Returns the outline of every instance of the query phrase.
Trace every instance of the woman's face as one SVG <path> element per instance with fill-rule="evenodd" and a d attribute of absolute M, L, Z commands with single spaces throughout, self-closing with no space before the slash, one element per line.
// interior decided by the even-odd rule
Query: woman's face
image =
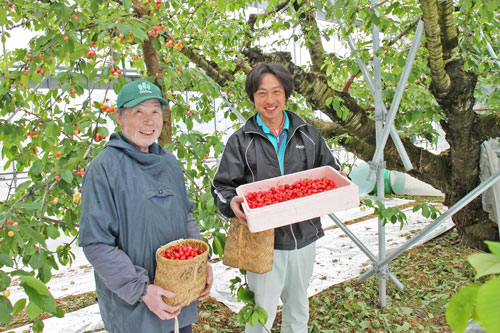
<path fill-rule="evenodd" d="M 284 88 L 280 81 L 276 77 L 275 75 L 268 73 L 264 73 L 261 77 L 258 89 L 253 94 L 255 107 L 263 121 L 274 126 L 280 126 L 282 119 L 282 111 L 284 110 L 286 102 L 286 96 Z"/>
<path fill-rule="evenodd" d="M 124 136 L 140 151 L 147 152 L 150 145 L 155 142 L 160 135 L 163 123 L 162 114 L 162 107 L 159 101 L 155 99 L 150 99 L 132 108 L 126 110 L 121 117 L 117 112 L 116 114 L 116 118 Z"/>

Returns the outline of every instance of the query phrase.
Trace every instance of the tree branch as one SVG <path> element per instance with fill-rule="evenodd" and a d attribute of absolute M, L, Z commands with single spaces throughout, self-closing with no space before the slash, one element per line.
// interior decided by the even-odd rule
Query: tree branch
<path fill-rule="evenodd" d="M 441 32 L 441 36 L 443 51 L 443 58 L 446 62 L 446 60 L 454 58 L 458 56 L 458 33 L 457 28 L 454 22 L 453 15 L 454 12 L 453 1 L 449 0 L 437 0 L 437 6 L 439 17 L 439 23 Z"/>
<path fill-rule="evenodd" d="M 233 75 L 228 71 L 224 71 L 218 67 L 215 63 L 209 61 L 196 53 L 190 48 L 188 46 L 184 46 L 180 52 L 189 59 L 189 60 L 200 68 L 218 84 L 221 86 L 225 85 L 226 81 L 234 81 L 235 79 Z"/>
<path fill-rule="evenodd" d="M 251 14 L 249 17 L 248 24 L 252 32 L 255 28 L 255 24 L 259 15 L 264 17 L 276 14 L 285 8 L 289 5 L 289 0 L 283 1 L 285 2 L 280 3 L 275 7 L 269 11 L 262 14 Z"/>
<path fill-rule="evenodd" d="M 347 134 L 352 137 L 341 142 L 346 149 L 364 160 L 371 160 L 375 150 L 375 122 L 369 118 L 365 110 L 348 94 L 336 91 L 330 88 L 325 80 L 312 73 L 305 72 L 302 68 L 292 63 L 288 54 L 281 52 L 269 54 L 264 54 L 259 50 L 254 48 L 245 53 L 251 63 L 271 61 L 279 63 L 288 69 L 293 77 L 297 92 L 306 98 L 314 110 L 319 110 L 329 117 L 333 122 L 325 122 L 317 119 L 312 122 L 323 134 L 327 138 Z M 435 155 L 421 148 L 416 147 L 407 139 L 402 139 L 403 144 L 415 167 L 412 174 L 420 180 L 435 184 L 435 187 L 442 191 L 449 186 L 449 167 L 448 163 L 449 157 L 445 155 Z M 405 170 L 394 143 L 389 139 L 385 148 L 384 153 L 389 167 L 395 170 Z M 350 111 L 345 119 L 339 118 L 335 110 L 326 106 L 326 101 L 329 97 L 342 99 L 341 105 L 345 106 Z"/>
<path fill-rule="evenodd" d="M 353 82 L 356 77 L 361 73 L 361 69 L 358 69 L 358 71 L 350 76 L 350 77 L 344 87 L 343 91 L 344 93 L 348 93 L 349 89 Z"/>
<path fill-rule="evenodd" d="M 308 49 L 311 58 L 312 68 L 312 72 L 321 73 L 321 69 L 324 61 L 323 57 L 324 53 L 324 50 L 321 38 L 321 33 L 318 27 L 315 15 L 316 15 L 316 10 L 309 0 L 305 0 L 303 1 L 294 1 L 293 5 L 296 12 L 300 13 L 299 18 L 303 36 L 304 36 L 306 48 Z"/>
<path fill-rule="evenodd" d="M 407 27 L 397 36 L 391 40 L 385 45 L 384 44 L 384 48 L 389 47 L 396 43 L 397 41 L 401 39 L 407 35 L 409 31 L 416 27 L 418 23 L 421 19 L 421 17 L 419 17 L 415 20 Z"/>
<path fill-rule="evenodd" d="M 249 27 L 249 29 L 247 33 L 245 33 L 245 41 L 246 39 L 245 47 L 247 48 L 251 48 L 252 46 L 253 37 L 253 33 L 255 30 L 255 25 L 259 16 L 264 17 L 265 17 L 276 14 L 285 8 L 289 5 L 289 0 L 283 1 L 285 2 L 280 3 L 275 7 L 269 11 L 261 14 L 252 14 L 250 15 L 247 23 Z"/>
<path fill-rule="evenodd" d="M 495 114 L 481 115 L 478 116 L 478 124 L 477 128 L 484 141 L 490 138 L 500 137 L 500 113 L 493 113 Z"/>
<path fill-rule="evenodd" d="M 420 0 L 423 16 L 423 20 L 425 25 L 425 29 L 427 41 L 426 46 L 429 53 L 429 65 L 431 72 L 432 83 L 431 86 L 437 98 L 441 98 L 447 95 L 451 85 L 450 79 L 445 69 L 445 62 L 443 57 L 443 53 L 441 41 L 441 34 L 438 19 L 436 0 Z"/>

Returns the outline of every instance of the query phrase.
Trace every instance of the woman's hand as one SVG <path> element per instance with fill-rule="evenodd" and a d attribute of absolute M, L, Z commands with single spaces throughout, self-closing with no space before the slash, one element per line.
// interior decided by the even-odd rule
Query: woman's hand
<path fill-rule="evenodd" d="M 210 291 L 213 284 L 213 270 L 210 264 L 206 264 L 208 265 L 207 270 L 207 276 L 206 287 L 201 293 L 198 299 L 200 301 L 207 299 L 210 295 Z"/>
<path fill-rule="evenodd" d="M 180 314 L 180 306 L 172 306 L 167 304 L 163 301 L 162 296 L 169 298 L 175 297 L 175 293 L 172 292 L 155 285 L 148 285 L 146 290 L 146 294 L 142 297 L 142 301 L 145 303 L 149 310 L 159 317 L 162 320 L 169 320 L 174 318 Z"/>
<path fill-rule="evenodd" d="M 235 215 L 243 224 L 248 225 L 247 223 L 246 216 L 241 206 L 244 199 L 243 197 L 236 196 L 234 197 L 233 197 L 230 203 L 230 207 L 231 207 Z"/>

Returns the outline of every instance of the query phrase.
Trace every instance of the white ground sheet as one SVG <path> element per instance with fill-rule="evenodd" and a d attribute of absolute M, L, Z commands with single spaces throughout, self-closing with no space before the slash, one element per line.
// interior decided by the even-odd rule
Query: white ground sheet
<path fill-rule="evenodd" d="M 326 235 L 317 242 L 317 253 L 313 276 L 308 289 L 308 294 L 312 296 L 331 286 L 359 276 L 362 269 L 370 265 L 370 260 L 335 224 L 327 215 L 322 220 Z M 57 298 L 95 290 L 93 271 L 80 248 L 74 246 L 75 261 L 71 267 L 65 267 L 54 273 L 52 278 L 48 285 L 53 296 Z M 97 304 L 68 314 L 61 318 L 52 318 L 44 320 L 45 327 L 44 331 L 54 333 L 64 333 L 82 332 L 103 328 Z M 432 221 L 421 216 L 419 212 L 415 213 L 409 208 L 404 211 L 408 219 L 408 223 L 401 231 L 399 225 L 388 224 L 385 229 L 387 250 L 395 249 L 407 241 L 409 237 L 416 234 Z M 243 305 L 236 302 L 236 298 L 232 295 L 229 288 L 231 278 L 240 274 L 238 270 L 223 265 L 221 261 L 213 264 L 215 280 L 211 295 L 234 311 L 238 311 Z M 377 218 L 372 218 L 347 226 L 365 246 L 376 256 L 378 251 Z M 370 209 L 362 210 L 355 208 L 336 214 L 342 222 L 346 222 L 373 213 Z M 436 236 L 453 227 L 452 220 L 446 220 L 422 241 L 422 243 Z M 10 287 L 11 294 L 9 298 L 13 304 L 19 299 L 25 296 L 20 287 Z M 385 201 L 387 206 L 402 205 L 410 201 L 397 199 Z M 19 333 L 29 329 L 29 325 L 12 330 Z M 49 245 L 55 248 L 59 244 L 54 242 Z M 447 209 L 442 206 L 438 208 L 443 212 Z M 406 281 L 400 280 L 404 285 Z"/>

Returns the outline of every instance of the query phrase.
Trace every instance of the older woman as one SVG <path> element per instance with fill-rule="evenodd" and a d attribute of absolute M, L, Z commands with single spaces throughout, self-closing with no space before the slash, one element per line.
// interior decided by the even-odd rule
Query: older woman
<path fill-rule="evenodd" d="M 94 268 L 99 307 L 107 332 L 169 332 L 174 330 L 173 318 L 177 317 L 181 332 L 192 332 L 191 324 L 197 320 L 197 306 L 195 302 L 181 309 L 164 303 L 162 297 L 174 297 L 173 293 L 152 284 L 156 268 L 155 253 L 157 248 L 171 241 L 183 238 L 201 238 L 197 224 L 191 214 L 193 203 L 187 196 L 182 170 L 177 159 L 168 151 L 155 143 L 160 134 L 162 126 L 162 105 L 167 105 L 158 87 L 148 81 L 135 81 L 124 86 L 118 96 L 116 118 L 122 132 L 112 134 L 104 150 L 93 159 L 86 171 L 83 179 L 79 245 L 83 247 L 85 255 Z M 201 294 L 199 300 L 208 299 L 213 278 L 212 269 L 209 265 L 206 289 Z"/>

